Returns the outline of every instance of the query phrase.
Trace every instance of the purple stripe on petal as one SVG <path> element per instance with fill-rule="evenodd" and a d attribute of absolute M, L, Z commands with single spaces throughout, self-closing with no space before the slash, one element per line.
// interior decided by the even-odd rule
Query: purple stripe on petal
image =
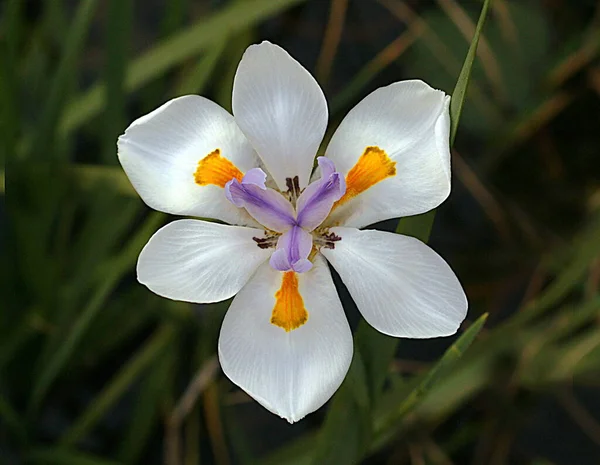
<path fill-rule="evenodd" d="M 328 215 L 334 203 L 344 195 L 346 188 L 344 176 L 335 171 L 335 167 L 332 161 L 324 157 L 319 157 L 318 161 L 321 172 L 321 178 L 308 186 L 300 196 L 297 201 L 297 223 L 304 228 L 311 231 L 321 224 Z"/>
<path fill-rule="evenodd" d="M 293 270 L 300 273 L 305 272 L 312 268 L 312 263 L 307 259 L 312 249 L 312 236 L 302 228 L 294 226 L 280 237 L 277 244 L 277 249 L 271 257 L 270 262 L 271 267 L 280 271 L 284 271 Z"/>

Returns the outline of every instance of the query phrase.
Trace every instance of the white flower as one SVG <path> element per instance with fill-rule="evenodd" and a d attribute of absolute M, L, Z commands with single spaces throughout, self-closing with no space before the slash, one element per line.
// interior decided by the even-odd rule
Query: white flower
<path fill-rule="evenodd" d="M 219 356 L 224 374 L 269 410 L 293 423 L 322 406 L 339 387 L 349 367 L 353 353 L 352 335 L 325 259 L 337 270 L 365 319 L 378 330 L 391 336 L 421 338 L 453 335 L 466 315 L 467 301 L 459 281 L 445 261 L 421 241 L 405 236 L 373 230 L 357 230 L 378 221 L 427 212 L 442 203 L 450 193 L 449 97 L 420 81 L 398 82 L 369 94 L 341 122 L 319 163 L 318 174 L 312 175 L 314 158 L 327 126 L 328 112 L 325 97 L 315 79 L 281 47 L 265 42 L 248 47 L 235 74 L 232 115 L 205 98 L 193 96 L 178 97 L 132 123 L 118 142 L 120 162 L 138 193 L 151 208 L 172 214 L 217 219 L 235 226 L 190 219 L 177 220 L 157 231 L 140 254 L 137 269 L 139 281 L 163 297 L 197 303 L 217 302 L 236 295 L 225 317 L 220 333 Z"/>

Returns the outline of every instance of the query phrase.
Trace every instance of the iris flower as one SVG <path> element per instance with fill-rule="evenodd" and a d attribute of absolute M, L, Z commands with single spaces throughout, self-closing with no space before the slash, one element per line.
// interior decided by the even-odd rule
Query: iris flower
<path fill-rule="evenodd" d="M 340 124 L 313 172 L 315 157 L 328 123 L 327 102 L 321 89 L 309 72 L 280 47 L 265 41 L 247 48 L 236 71 L 232 98 L 233 116 L 215 103 L 194 94 L 176 98 L 132 123 L 118 141 L 119 160 L 137 192 L 149 207 L 169 214 L 213 219 L 227 224 L 194 219 L 176 220 L 156 232 L 138 256 L 137 279 L 158 295 L 171 299 L 196 303 L 218 302 L 235 296 L 222 324 L 217 351 L 224 374 L 270 411 L 294 423 L 323 405 L 337 390 L 350 367 L 353 351 L 352 335 L 327 262 L 337 271 L 365 320 L 380 332 L 396 337 L 428 338 L 455 334 L 467 311 L 467 298 L 450 266 L 427 245 L 411 237 L 364 228 L 376 222 L 423 213 L 440 205 L 450 194 L 449 97 L 419 80 L 397 82 L 374 91 L 354 107 Z"/>

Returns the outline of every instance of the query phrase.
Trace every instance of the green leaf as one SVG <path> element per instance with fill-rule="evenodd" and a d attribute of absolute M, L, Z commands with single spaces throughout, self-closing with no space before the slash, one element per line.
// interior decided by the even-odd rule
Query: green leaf
<path fill-rule="evenodd" d="M 121 463 L 73 451 L 65 450 L 58 448 L 48 448 L 46 449 L 35 449 L 25 454 L 25 463 L 35 463 L 43 465 L 122 465 Z"/>
<path fill-rule="evenodd" d="M 17 63 L 18 46 L 22 33 L 22 15 L 24 8 L 23 2 L 19 0 L 10 0 L 5 3 L 0 27 L 3 36 L 0 42 L 0 81 L 0 127 L 2 131 L 0 139 L 0 147 L 4 150 L 0 150 L 0 166 L 4 167 L 9 156 L 14 153 L 16 142 L 20 129 L 19 125 L 21 113 L 19 102 Z"/>
<path fill-rule="evenodd" d="M 355 350 L 351 366 L 343 384 L 335 395 L 327 413 L 326 419 L 319 433 L 312 463 L 316 465 L 321 464 L 351 465 L 359 462 L 368 447 L 371 434 L 371 412 L 366 373 L 359 350 Z"/>
<path fill-rule="evenodd" d="M 396 229 L 396 233 L 414 237 L 424 242 L 428 241 L 432 228 L 435 217 L 436 210 L 435 209 L 422 214 L 409 217 L 401 218 Z"/>
<path fill-rule="evenodd" d="M 168 38 L 157 45 L 132 62 L 126 71 L 125 88 L 128 92 L 137 89 L 146 83 L 188 59 L 203 51 L 207 50 L 219 43 L 226 37 L 260 22 L 284 9 L 288 8 L 306 0 L 250 0 L 233 4 L 229 7 L 212 15 L 208 18 L 202 18 L 187 28 Z M 67 134 L 98 114 L 105 104 L 105 83 L 98 83 L 69 106 L 60 124 L 60 133 Z"/>
<path fill-rule="evenodd" d="M 63 110 L 64 99 L 70 81 L 76 75 L 77 61 L 82 50 L 86 35 L 92 21 L 97 4 L 97 0 L 82 0 L 79 4 L 73 21 L 64 41 L 64 49 L 56 72 L 51 81 L 46 102 L 42 112 L 42 119 L 36 132 L 37 136 L 32 147 L 32 155 L 47 156 L 49 147 L 53 147 L 56 125 Z"/>
<path fill-rule="evenodd" d="M 566 296 L 581 280 L 585 275 L 592 263 L 597 260 L 600 255 L 600 240 L 598 240 L 600 233 L 600 221 L 596 221 L 592 227 L 583 234 L 579 235 L 571 252 L 572 256 L 571 260 L 549 286 L 542 292 L 517 316 L 521 318 L 529 319 L 538 314 L 550 308 Z"/>
<path fill-rule="evenodd" d="M 355 335 L 354 340 L 363 361 L 365 370 L 369 393 L 369 397 L 374 407 L 375 406 L 383 389 L 385 380 L 388 373 L 390 364 L 395 354 L 399 339 L 381 333 L 376 330 L 365 321 L 361 321 Z"/>
<path fill-rule="evenodd" d="M 260 465 L 312 465 L 312 452 L 319 437 L 319 432 L 310 431 L 273 452 L 263 459 L 259 461 Z"/>
<path fill-rule="evenodd" d="M 451 100 L 450 107 L 451 130 L 450 133 L 450 146 L 453 146 L 467 92 L 467 90 L 480 37 L 487 14 L 489 8 L 490 0 L 485 0 L 480 15 L 475 32 L 454 89 Z M 426 242 L 429 237 L 435 215 L 435 210 L 423 214 L 401 219 L 398 225 L 396 232 L 412 236 Z"/>
<path fill-rule="evenodd" d="M 118 456 L 121 461 L 128 464 L 139 463 L 139 459 L 148 446 L 148 442 L 152 437 L 152 431 L 159 419 L 161 403 L 164 399 L 166 389 L 165 380 L 174 378 L 173 369 L 177 353 L 173 345 L 168 345 L 162 352 L 158 359 L 145 376 L 140 384 L 142 387 L 139 391 L 130 419 L 120 446 Z"/>
<path fill-rule="evenodd" d="M 450 131 L 450 145 L 453 146 L 467 92 L 467 90 L 472 71 L 473 63 L 475 59 L 480 36 L 486 19 L 490 3 L 490 0 L 484 0 L 484 3 L 479 18 L 474 35 L 471 41 L 467 54 L 453 92 L 450 107 L 451 130 Z"/>
<path fill-rule="evenodd" d="M 154 333 L 150 339 L 129 361 L 104 388 L 102 392 L 92 401 L 86 410 L 73 424 L 63 436 L 60 442 L 62 446 L 72 446 L 82 439 L 96 423 L 107 411 L 126 391 L 144 370 L 150 365 L 173 338 L 175 333 L 173 327 L 169 325 L 164 325 Z"/>
<path fill-rule="evenodd" d="M 88 303 L 82 310 L 71 331 L 57 350 L 43 367 L 33 386 L 29 408 L 30 412 L 37 410 L 46 393 L 74 352 L 92 323 L 94 319 L 124 274 L 128 271 L 135 261 L 141 249 L 163 220 L 163 214 L 152 213 L 122 253 L 121 252 L 107 268 L 111 270 L 97 289 Z"/>
<path fill-rule="evenodd" d="M 22 441 L 25 440 L 27 435 L 26 428 L 21 418 L 15 409 L 10 404 L 4 395 L 0 394 L 0 420 L 5 426 L 6 430 L 9 430 Z"/>
<path fill-rule="evenodd" d="M 208 83 L 224 50 L 227 41 L 224 40 L 220 42 L 214 43 L 212 48 L 206 52 L 206 54 L 188 71 L 184 73 L 182 79 L 176 88 L 174 93 L 176 96 L 190 94 L 198 94 L 202 92 Z"/>
<path fill-rule="evenodd" d="M 411 412 L 430 391 L 437 381 L 445 374 L 449 372 L 473 342 L 475 338 L 482 328 L 487 318 L 488 314 L 484 314 L 475 321 L 458 339 L 445 353 L 444 355 L 400 404 L 391 410 L 377 428 L 377 434 L 381 435 L 387 432 L 400 422 L 407 414 Z"/>
<path fill-rule="evenodd" d="M 71 164 L 66 167 L 65 170 L 69 178 L 69 182 L 75 184 L 79 189 L 86 190 L 94 190 L 98 188 L 102 188 L 102 185 L 109 183 L 114 191 L 120 194 L 129 196 L 138 197 L 137 193 L 134 189 L 122 168 L 118 166 L 90 165 L 78 164 L 77 165 Z M 112 141 L 116 144 L 116 140 Z"/>
<path fill-rule="evenodd" d="M 481 12 L 475 32 L 453 92 L 450 107 L 451 128 L 450 145 L 453 145 L 467 91 L 468 85 L 472 70 L 480 35 L 488 12 L 490 0 L 485 0 Z M 395 232 L 414 237 L 424 242 L 428 241 L 435 217 L 436 211 L 432 210 L 422 214 L 400 219 Z M 395 351 L 390 347 L 387 352 L 389 358 L 386 363 L 380 362 L 387 368 Z M 390 344 L 395 350 L 395 345 L 392 341 Z"/>
<path fill-rule="evenodd" d="M 236 72 L 242 57 L 247 47 L 255 41 L 253 30 L 249 28 L 246 28 L 233 35 L 228 39 L 224 55 L 226 58 L 226 63 L 220 71 L 221 78 L 216 89 L 215 102 L 228 111 L 232 113 L 232 97 L 234 80 Z"/>
<path fill-rule="evenodd" d="M 125 90 L 124 86 L 128 57 L 130 49 L 130 40 L 131 26 L 133 22 L 133 0 L 108 0 L 108 18 L 105 31 L 106 41 L 106 52 L 107 56 L 105 69 L 106 83 L 106 110 L 104 114 L 104 130 L 103 141 L 104 145 L 103 160 L 105 164 L 115 164 L 117 160 L 116 153 L 116 139 L 122 131 L 125 124 Z"/>

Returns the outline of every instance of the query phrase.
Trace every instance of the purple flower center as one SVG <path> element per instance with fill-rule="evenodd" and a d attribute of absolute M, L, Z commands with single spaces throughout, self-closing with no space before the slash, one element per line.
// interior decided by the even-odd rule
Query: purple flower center
<path fill-rule="evenodd" d="M 325 157 L 319 157 L 318 162 L 321 173 L 321 178 L 308 185 L 296 200 L 296 209 L 289 200 L 278 191 L 265 187 L 266 175 L 260 168 L 251 169 L 246 173 L 241 182 L 234 178 L 225 185 L 225 196 L 238 208 L 245 208 L 252 217 L 268 229 L 281 233 L 275 251 L 270 260 L 270 265 L 275 269 L 282 271 L 292 270 L 300 273 L 308 271 L 313 265 L 308 259 L 312 248 L 312 237 L 310 233 L 326 219 L 334 203 L 344 195 L 346 188 L 344 177 L 336 171 L 333 162 Z"/>

